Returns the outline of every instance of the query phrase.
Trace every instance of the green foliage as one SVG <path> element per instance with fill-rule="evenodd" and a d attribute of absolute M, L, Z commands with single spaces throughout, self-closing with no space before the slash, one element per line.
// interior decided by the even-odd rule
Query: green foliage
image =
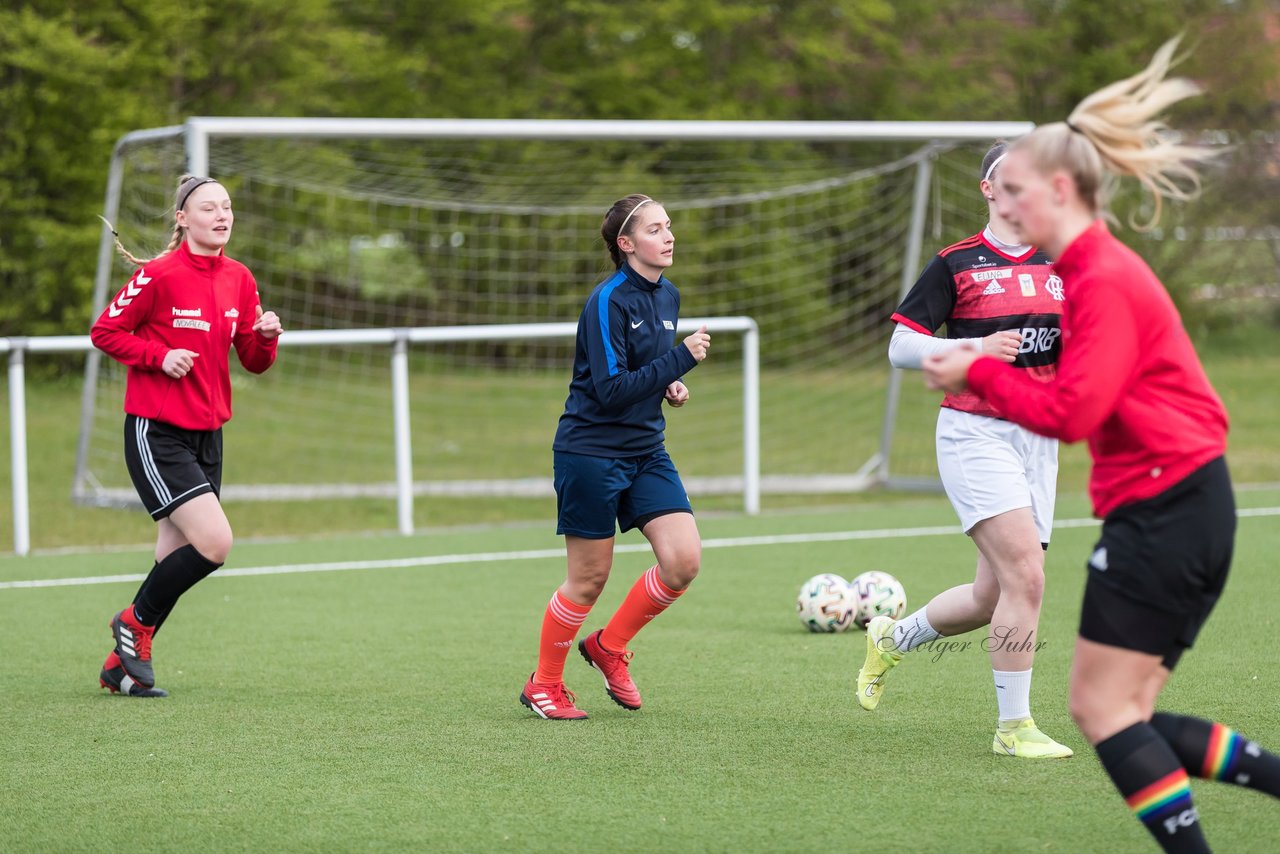
<path fill-rule="evenodd" d="M 1212 95 L 1178 109 L 1179 126 L 1275 131 L 1274 92 L 1280 61 L 1262 23 L 1275 7 L 1261 0 L 1148 0 L 1127 4 L 1121 17 L 1109 0 L 990 2 L 971 0 L 805 0 L 766 4 L 673 0 L 637 9 L 609 0 L 534 3 L 527 0 L 355 3 L 324 0 L 151 3 L 133 0 L 110 4 L 29 0 L 0 12 L 0 334 L 77 333 L 87 327 L 106 172 L 114 142 L 132 129 L 178 124 L 191 115 L 301 116 L 802 119 L 1056 120 L 1095 87 L 1135 71 L 1163 39 L 1182 31 L 1193 51 L 1183 71 L 1203 81 Z M 397 251 L 336 260 L 341 268 L 387 269 L 407 287 L 422 278 L 409 270 L 413 256 Z M 1277 176 L 1268 172 L 1266 185 L 1244 183 L 1250 199 L 1274 198 Z M 1205 223 L 1221 220 L 1223 210 L 1203 205 Z M 627 164 L 623 171 L 644 176 L 642 164 Z"/>

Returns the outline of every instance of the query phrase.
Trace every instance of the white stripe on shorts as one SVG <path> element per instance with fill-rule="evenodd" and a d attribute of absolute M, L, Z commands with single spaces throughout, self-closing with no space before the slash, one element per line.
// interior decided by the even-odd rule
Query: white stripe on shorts
<path fill-rule="evenodd" d="M 139 456 L 148 481 L 151 485 L 154 493 L 162 508 L 172 502 L 173 498 L 167 486 L 161 477 L 150 447 L 147 440 L 147 435 L 150 423 L 149 419 L 137 417 L 135 424 L 135 434 Z"/>

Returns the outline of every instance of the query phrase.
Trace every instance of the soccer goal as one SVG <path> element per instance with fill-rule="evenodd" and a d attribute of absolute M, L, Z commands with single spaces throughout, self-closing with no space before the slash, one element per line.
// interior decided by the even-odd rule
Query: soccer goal
<path fill-rule="evenodd" d="M 691 406 L 669 414 L 667 442 L 693 494 L 741 492 L 750 437 L 742 428 L 744 394 L 759 394 L 759 488 L 762 493 L 824 493 L 936 483 L 932 433 L 937 396 L 924 390 L 918 375 L 899 376 L 886 361 L 890 314 L 930 253 L 980 228 L 986 215 L 976 190 L 978 162 L 989 142 L 1029 131 L 1027 123 L 957 123 L 292 119 L 192 118 L 182 126 L 135 132 L 119 141 L 111 165 L 104 213 L 134 251 L 152 255 L 168 240 L 176 179 L 184 172 L 213 175 L 229 187 L 237 213 L 230 253 L 255 271 L 265 305 L 280 313 L 288 330 L 331 331 L 573 323 L 589 290 L 609 273 L 598 230 L 604 210 L 620 196 L 643 191 L 666 204 L 678 240 L 671 278 L 681 290 L 684 317 L 751 318 L 760 335 L 758 389 L 744 390 L 744 338 L 730 331 L 716 336 L 711 357 L 690 375 Z M 265 375 L 234 374 L 236 410 L 254 429 L 227 430 L 227 500 L 386 495 L 407 477 L 397 465 L 397 419 L 410 426 L 409 484 L 417 494 L 550 495 L 550 442 L 567 392 L 573 337 L 414 338 L 404 353 L 407 410 L 393 403 L 392 346 L 338 337 L 323 345 L 282 349 L 278 365 Z M 133 501 L 119 446 L 124 371 L 93 353 L 87 362 L 81 437 L 73 493 L 83 503 L 115 504 Z M 99 310 L 129 274 L 104 231 L 94 292 Z"/>

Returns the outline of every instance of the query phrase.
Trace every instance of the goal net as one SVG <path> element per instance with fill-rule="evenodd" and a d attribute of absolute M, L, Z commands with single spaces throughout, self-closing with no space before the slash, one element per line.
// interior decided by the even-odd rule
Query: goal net
<path fill-rule="evenodd" d="M 237 215 L 229 253 L 255 272 L 264 305 L 280 314 L 287 330 L 345 330 L 576 321 L 587 293 L 610 272 L 598 229 L 604 212 L 615 198 L 641 191 L 665 203 L 678 241 L 670 279 L 681 289 L 683 317 L 750 316 L 758 323 L 760 346 L 760 469 L 763 494 L 846 492 L 885 482 L 935 483 L 932 431 L 938 396 L 923 389 L 918 373 L 897 377 L 886 361 L 890 314 L 930 253 L 982 227 L 986 213 L 976 189 L 978 161 L 993 138 L 1026 130 L 1014 125 L 871 123 L 875 131 L 854 135 L 847 126 L 765 123 L 649 123 L 458 122 L 443 123 L 226 119 L 209 128 L 148 132 L 117 147 L 106 211 L 134 254 L 154 255 L 168 238 L 176 178 L 187 170 L 213 175 L 228 187 Z M 392 387 L 386 345 L 337 344 L 283 349 L 274 369 L 258 377 L 233 369 L 235 407 L 244 426 L 226 430 L 227 500 L 390 495 L 396 481 Z M 550 495 L 550 444 L 567 390 L 574 342 L 568 338 L 414 344 L 408 353 L 412 476 L 418 494 Z M 742 341 L 725 333 L 716 337 L 711 357 L 689 376 L 691 406 L 668 413 L 667 443 L 693 495 L 742 490 Z M 124 370 L 95 353 L 89 361 L 75 496 L 86 503 L 121 504 L 135 501 L 120 453 Z M 132 271 L 104 250 L 94 299 L 99 309 Z"/>

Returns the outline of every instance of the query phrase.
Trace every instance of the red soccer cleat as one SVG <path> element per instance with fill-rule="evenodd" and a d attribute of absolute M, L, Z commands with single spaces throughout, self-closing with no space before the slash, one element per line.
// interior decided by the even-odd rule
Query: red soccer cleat
<path fill-rule="evenodd" d="M 602 674 L 608 695 L 623 708 L 630 710 L 638 710 L 641 706 L 641 696 L 630 676 L 628 666 L 632 656 L 632 652 L 614 653 L 601 646 L 600 640 L 601 630 L 597 630 L 579 642 L 578 648 L 583 658 L 594 668 Z"/>
<path fill-rule="evenodd" d="M 110 623 L 116 644 L 115 651 L 126 673 L 136 682 L 147 688 L 153 687 L 155 683 L 154 673 L 151 661 L 151 646 L 155 628 L 141 624 L 137 619 L 132 604 L 114 617 Z"/>
<path fill-rule="evenodd" d="M 585 720 L 589 717 L 586 712 L 579 709 L 574 705 L 576 698 L 572 692 L 568 691 L 563 682 L 552 684 L 534 684 L 532 674 L 520 696 L 520 702 L 542 718 L 550 720 Z"/>

